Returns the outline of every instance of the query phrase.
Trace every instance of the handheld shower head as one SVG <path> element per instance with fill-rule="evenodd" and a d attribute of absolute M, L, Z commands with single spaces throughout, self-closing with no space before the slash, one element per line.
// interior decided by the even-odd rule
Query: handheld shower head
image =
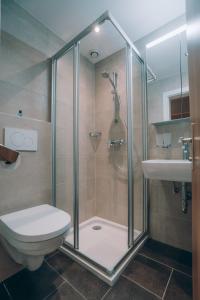
<path fill-rule="evenodd" d="M 116 80 L 117 76 L 117 73 L 113 72 L 113 80 L 111 77 L 109 73 L 105 71 L 101 73 L 102 77 L 109 80 L 115 92 L 116 92 L 117 88 L 116 84 L 117 82 L 116 83 L 117 78 Z"/>

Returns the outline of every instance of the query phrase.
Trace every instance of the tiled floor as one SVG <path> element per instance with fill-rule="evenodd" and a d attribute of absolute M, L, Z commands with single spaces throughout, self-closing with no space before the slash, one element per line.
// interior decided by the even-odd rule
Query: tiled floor
<path fill-rule="evenodd" d="M 100 299 L 105 300 L 154 300 L 158 299 L 171 300 L 192 300 L 191 258 L 191 255 L 183 251 L 178 251 L 163 244 L 152 241 L 148 241 L 138 255 L 130 263 L 119 279 L 115 286 L 111 288 L 106 284 L 79 265 L 58 251 L 53 255 L 48 256 L 46 260 L 40 269 L 34 272 L 23 270 L 1 283 L 0 284 L 0 300 L 40 300 L 44 299 L 49 300 L 79 300 L 83 299 L 94 300 Z"/>

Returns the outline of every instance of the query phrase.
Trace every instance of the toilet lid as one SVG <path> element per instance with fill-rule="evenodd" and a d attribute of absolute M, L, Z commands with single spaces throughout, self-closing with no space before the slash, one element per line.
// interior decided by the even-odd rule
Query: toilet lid
<path fill-rule="evenodd" d="M 46 204 L 26 209 L 12 213 L 7 214 L 0 217 L 0 233 L 6 238 L 13 238 L 20 241 L 27 242 L 34 242 L 47 240 L 55 237 L 60 235 L 64 233 L 68 230 L 70 226 L 71 218 L 69 214 L 55 207 Z"/>

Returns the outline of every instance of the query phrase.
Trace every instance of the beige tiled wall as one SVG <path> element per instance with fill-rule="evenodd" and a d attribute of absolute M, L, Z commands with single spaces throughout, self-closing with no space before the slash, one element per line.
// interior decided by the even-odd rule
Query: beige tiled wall
<path fill-rule="evenodd" d="M 95 159 L 95 153 L 89 133 L 90 132 L 94 131 L 95 119 L 95 101 L 94 103 L 95 95 L 95 66 L 85 58 L 81 54 L 80 61 L 80 77 L 79 116 L 79 196 L 80 222 L 81 222 L 94 216 L 95 214 L 95 166 L 96 168 Z"/>
<path fill-rule="evenodd" d="M 191 226 L 191 209 L 192 201 L 187 202 L 189 203 L 187 215 L 181 212 L 181 195 L 173 192 L 173 182 L 150 180 L 150 231 L 151 237 L 157 240 L 179 248 L 191 251 L 191 235 L 192 231 Z M 191 124 L 185 121 L 181 123 L 172 125 L 155 126 L 150 124 L 149 127 L 149 159 L 182 159 L 182 152 L 181 145 L 178 141 L 179 137 L 191 137 Z M 162 94 L 163 92 L 179 88 L 180 78 L 175 77 L 165 80 L 161 80 L 151 84 L 148 90 L 149 120 L 150 122 L 161 121 L 163 108 L 162 107 Z M 165 132 L 171 133 L 172 140 L 171 147 L 165 149 L 156 146 L 156 134 L 163 133 L 167 133 Z M 184 84 L 187 85 L 187 78 L 184 78 Z"/>
<path fill-rule="evenodd" d="M 127 119 L 126 86 L 126 63 L 125 50 L 121 50 L 107 58 L 94 65 L 81 55 L 80 62 L 80 107 L 79 112 L 80 116 L 79 123 L 79 168 L 80 222 L 96 215 L 127 226 L 128 214 L 128 192 L 127 169 L 127 144 L 124 145 L 113 148 L 109 148 L 109 139 L 123 139 L 127 142 L 127 129 L 126 125 Z M 57 112 L 57 206 L 67 210 L 72 214 L 72 203 L 73 199 L 72 188 L 73 181 L 72 177 L 73 173 L 73 119 L 72 115 L 73 105 L 73 56 L 71 51 L 58 62 Z M 134 80 L 134 93 L 135 98 L 134 111 L 134 160 L 135 164 L 134 168 L 135 172 L 134 176 L 135 204 L 134 210 L 135 218 L 135 228 L 142 230 L 143 213 L 142 200 L 142 184 L 141 161 L 142 146 L 141 119 L 140 113 L 142 109 L 141 104 L 141 72 L 139 63 L 134 62 L 136 70 Z M 112 87 L 108 80 L 102 77 L 101 73 L 106 70 L 112 75 L 112 72 L 118 72 L 118 90 L 120 97 L 120 119 L 118 123 L 114 123 L 114 107 L 112 91 Z M 88 136 L 91 131 L 97 131 L 101 132 L 101 136 L 96 140 Z"/>
<path fill-rule="evenodd" d="M 21 152 L 21 164 L 16 170 L 4 169 L 1 165 L 1 174 L 0 187 L 1 191 L 0 214 L 41 203 L 49 203 L 51 196 L 51 152 L 50 147 L 51 143 L 50 130 L 50 68 L 49 55 L 55 51 L 57 47 L 61 45 L 62 41 L 42 25 L 12 0 L 2 0 L 1 30 L 0 59 L 0 67 L 2 71 L 0 77 L 0 140 L 3 144 L 3 132 L 4 127 L 14 127 L 19 128 L 34 129 L 38 131 L 38 152 Z M 22 110 L 23 116 L 18 116 L 18 110 Z M 48 42 L 44 47 L 44 37 Z"/>
<path fill-rule="evenodd" d="M 128 216 L 128 195 L 127 140 L 127 110 L 126 87 L 126 63 L 125 48 L 96 64 L 96 86 L 95 109 L 95 120 L 97 130 L 102 132 L 101 138 L 96 153 L 96 209 L 97 215 L 127 226 Z M 133 61 L 134 66 L 133 90 L 134 94 L 133 117 L 133 128 L 134 168 L 134 228 L 142 231 L 143 217 L 143 204 L 142 186 L 143 182 L 141 166 L 142 153 L 143 149 L 142 144 L 142 98 L 141 65 L 135 58 Z M 113 121 L 114 117 L 114 105 L 111 92 L 112 88 L 108 80 L 101 77 L 101 72 L 106 71 L 112 75 L 112 72 L 118 72 L 118 90 L 120 97 L 120 120 L 117 124 Z M 108 145 L 109 139 L 124 139 L 127 144 L 109 149 Z"/>
<path fill-rule="evenodd" d="M 117 222 L 124 225 L 127 225 L 128 206 L 127 181 L 127 146 L 125 145 L 109 148 L 109 140 L 114 139 L 123 139 L 127 142 L 126 115 L 126 78 L 125 49 L 118 52 L 96 64 L 95 71 L 95 81 L 96 85 L 95 98 L 95 119 L 96 129 L 102 133 L 96 153 L 96 214 L 101 217 Z M 120 119 L 118 123 L 115 123 L 114 118 L 114 104 L 111 85 L 108 79 L 103 78 L 101 74 L 104 71 L 109 72 L 112 77 L 112 72 L 118 72 L 118 90 L 120 97 Z"/>
<path fill-rule="evenodd" d="M 57 206 L 68 211 L 73 216 L 73 131 L 73 51 L 71 51 L 58 61 L 57 94 L 57 170 L 57 184 L 56 188 L 57 196 Z M 95 152 L 88 133 L 94 131 L 94 113 L 95 72 L 94 65 L 81 55 L 80 60 L 80 97 L 79 101 L 80 105 L 79 110 L 79 176 L 79 200 L 80 222 L 85 220 L 95 215 Z"/>
<path fill-rule="evenodd" d="M 57 76 L 56 80 L 57 84 L 56 111 L 56 174 L 56 203 L 57 207 L 65 210 L 69 212 L 73 218 L 72 212 L 73 202 L 72 204 L 73 190 L 73 51 L 69 51 L 65 56 L 58 60 L 57 69 Z"/>
<path fill-rule="evenodd" d="M 0 69 L 0 143 L 3 143 L 3 131 L 4 127 L 12 127 L 37 130 L 38 134 L 38 152 L 20 152 L 21 161 L 16 170 L 6 169 L 0 165 L 0 215 L 21 209 L 45 203 L 50 203 L 51 199 L 51 147 L 50 114 L 50 71 L 49 56 L 55 52 L 57 48 L 61 46 L 63 42 L 26 12 L 12 0 L 2 0 L 1 14 Z M 14 273 L 20 268 L 9 258 L 4 250 L 0 249 L 0 258 L 1 262 L 0 275 L 0 281 Z M 19 110 L 23 110 L 23 116 L 19 117 L 17 114 Z"/>

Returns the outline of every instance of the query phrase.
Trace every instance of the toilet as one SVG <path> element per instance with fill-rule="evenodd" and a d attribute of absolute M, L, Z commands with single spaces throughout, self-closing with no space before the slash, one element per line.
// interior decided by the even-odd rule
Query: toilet
<path fill-rule="evenodd" d="M 14 261 L 33 271 L 39 268 L 44 260 L 44 256 L 58 249 L 63 243 L 65 236 L 71 225 L 71 218 L 69 214 L 53 206 L 45 204 L 0 216 L 0 239 L 5 248 Z"/>

